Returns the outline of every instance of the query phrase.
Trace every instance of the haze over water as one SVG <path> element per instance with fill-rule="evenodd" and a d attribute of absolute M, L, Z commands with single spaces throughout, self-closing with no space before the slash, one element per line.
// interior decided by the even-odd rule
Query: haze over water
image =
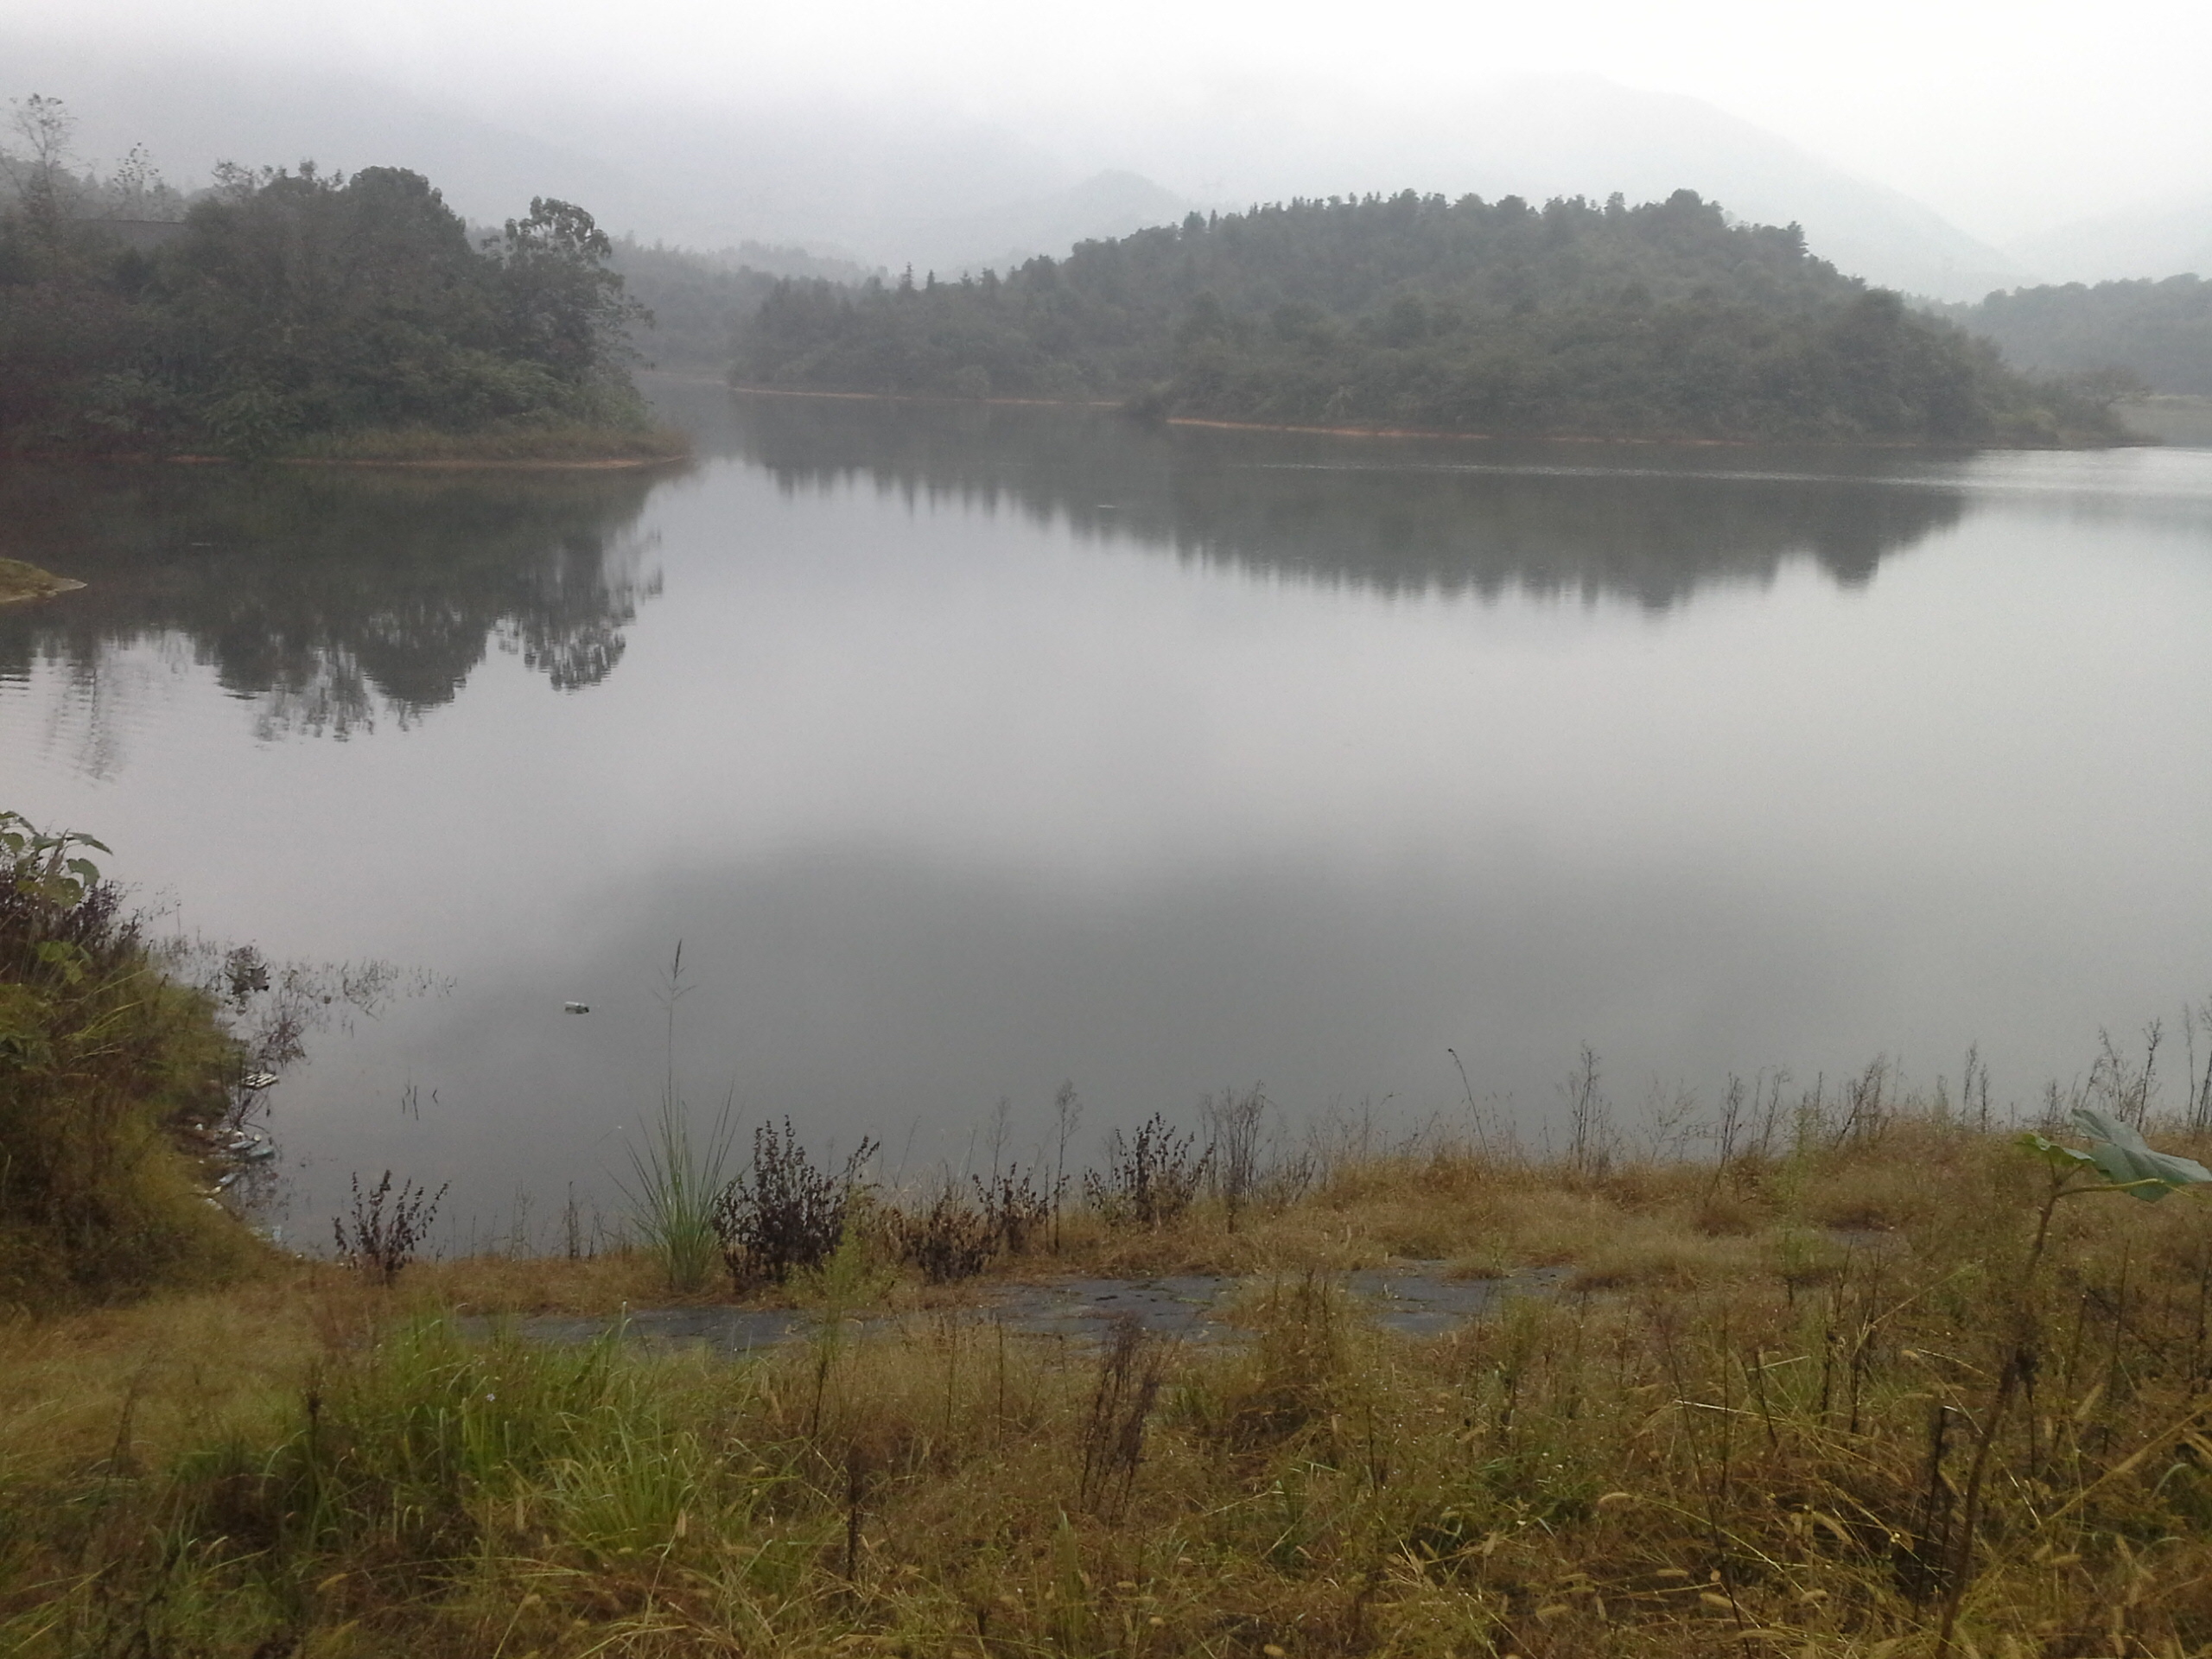
<path fill-rule="evenodd" d="M 452 982 L 334 1034 L 272 1096 L 299 1222 L 319 1233 L 353 1170 L 454 1182 L 452 1214 L 493 1224 L 525 1189 L 549 1220 L 571 1182 L 603 1202 L 658 1085 L 664 1029 L 656 981 L 683 941 L 677 1069 L 696 1111 L 791 1116 L 817 1147 L 879 1135 L 893 1167 L 961 1160 L 1000 1096 L 1032 1146 L 1064 1077 L 1090 1103 L 1085 1135 L 1255 1081 L 1295 1119 L 1370 1102 L 1393 1123 L 1465 1109 L 1453 1047 L 1482 1096 L 1535 1141 L 1586 1040 L 1626 1120 L 1653 1082 L 1713 1099 L 1731 1071 L 1836 1077 L 1885 1053 L 1928 1084 L 1979 1043 L 2001 1103 L 2085 1070 L 2102 1026 L 2127 1035 L 2212 988 L 2212 451 L 1955 455 L 1326 440 L 1133 426 L 1104 413 L 761 399 L 664 388 L 701 438 L 690 474 L 372 478 L 179 468 L 0 472 L 11 553 L 91 582 L 84 594 L 0 614 L 0 801 L 110 842 L 113 868 L 192 927 L 297 958 L 386 957 Z"/>

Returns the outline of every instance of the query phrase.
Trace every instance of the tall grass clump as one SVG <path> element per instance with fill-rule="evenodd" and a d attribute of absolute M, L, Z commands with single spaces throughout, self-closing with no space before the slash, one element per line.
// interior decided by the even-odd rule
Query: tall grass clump
<path fill-rule="evenodd" d="M 688 1108 L 678 1091 L 675 1067 L 676 1016 L 679 1004 L 691 988 L 684 981 L 682 944 L 679 940 L 658 995 L 665 1020 L 664 1071 L 656 1117 L 643 1146 L 628 1145 L 632 1179 L 622 1184 L 640 1240 L 661 1269 L 669 1289 L 677 1294 L 694 1294 L 707 1287 L 721 1251 L 714 1212 L 725 1186 L 734 1135 L 728 1101 L 702 1143 L 694 1141 Z"/>
<path fill-rule="evenodd" d="M 664 1097 L 645 1146 L 629 1147 L 632 1178 L 624 1185 L 639 1236 L 661 1269 L 670 1290 L 677 1294 L 694 1294 L 706 1287 L 721 1258 L 721 1245 L 715 1218 L 716 1205 L 728 1182 L 724 1173 L 733 1141 L 728 1112 L 720 1116 L 702 1144 L 694 1141 L 687 1107 L 671 1094 Z"/>
<path fill-rule="evenodd" d="M 191 1123 L 216 1120 L 226 1109 L 241 1055 L 211 998 L 163 975 L 115 887 L 85 855 L 107 849 L 83 835 L 41 833 L 15 812 L 0 812 L 0 1303 L 36 1309 L 128 1296 L 156 1287 L 215 1280 L 245 1264 L 255 1247 L 241 1226 L 204 1200 L 201 1171 L 188 1139 Z"/>

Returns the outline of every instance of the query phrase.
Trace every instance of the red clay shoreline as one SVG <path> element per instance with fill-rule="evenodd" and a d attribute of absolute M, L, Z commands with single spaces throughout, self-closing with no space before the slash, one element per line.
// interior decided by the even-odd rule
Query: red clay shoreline
<path fill-rule="evenodd" d="M 1717 438 L 1707 436 L 1479 432 L 1446 429 L 1313 425 L 1241 421 L 1192 416 L 1155 417 L 1166 425 L 1192 429 L 1291 434 L 1365 439 L 1414 439 L 1478 442 L 1530 442 L 1600 445 L 1758 448 L 1779 446 L 1850 451 L 1870 450 L 1935 453 L 1970 453 L 1985 449 L 2062 450 L 2156 447 L 2156 440 L 2137 438 L 2118 442 L 2033 444 L 1787 439 Z M 1039 407 L 1120 410 L 1126 405 L 1114 401 L 1004 397 L 966 398 L 944 394 L 836 391 L 734 385 L 728 390 L 745 396 L 942 405 Z"/>
<path fill-rule="evenodd" d="M 1072 408 L 1119 410 L 1124 404 L 1112 400 L 1084 400 L 1027 397 L 965 397 L 945 394 L 841 391 L 781 387 L 742 385 L 723 382 L 732 392 L 752 396 L 880 403 L 914 403 L 945 405 Z"/>
<path fill-rule="evenodd" d="M 568 460 L 540 458 L 444 458 L 385 459 L 348 457 L 277 457 L 273 463 L 281 466 L 440 470 L 577 471 L 636 470 L 685 464 L 694 458 L 688 453 L 643 457 L 610 457 Z M 220 457 L 170 457 L 171 461 L 220 461 Z"/>
<path fill-rule="evenodd" d="M 695 458 L 688 452 L 643 457 L 557 458 L 276 456 L 252 464 L 226 455 L 188 453 L 168 454 L 143 452 L 30 451 L 0 456 L 0 464 L 54 462 L 117 465 L 232 466 L 262 464 L 284 467 L 458 471 L 544 471 L 582 472 L 650 469 L 686 464 Z"/>

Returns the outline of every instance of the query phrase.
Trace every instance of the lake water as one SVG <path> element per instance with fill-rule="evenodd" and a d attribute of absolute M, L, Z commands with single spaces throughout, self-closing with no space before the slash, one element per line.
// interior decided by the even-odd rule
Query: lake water
<path fill-rule="evenodd" d="M 300 959 L 386 958 L 449 982 L 327 1033 L 270 1097 L 298 1227 L 322 1233 L 353 1171 L 452 1181 L 454 1226 L 498 1228 L 525 1192 L 542 1236 L 570 1187 L 604 1205 L 659 1084 L 666 1036 L 658 979 L 683 941 L 676 1071 L 698 1110 L 791 1117 L 818 1147 L 877 1135 L 892 1170 L 963 1161 L 1001 1097 L 1022 1149 L 1039 1140 L 1064 1078 L 1088 1104 L 1083 1135 L 1257 1082 L 1293 1121 L 1340 1109 L 1400 1125 L 1466 1109 L 1453 1048 L 1488 1108 L 1535 1141 L 1558 1124 L 1560 1081 L 1588 1042 L 1624 1116 L 1654 1087 L 1713 1100 L 1731 1072 L 1834 1077 L 1886 1054 L 1928 1085 L 1979 1044 L 2000 1105 L 2084 1071 L 2104 1027 L 2125 1039 L 2212 989 L 2212 452 L 1950 455 L 1315 439 L 1135 426 L 1103 412 L 753 399 L 671 385 L 660 395 L 699 435 L 699 462 L 683 474 L 390 476 L 181 467 L 0 471 L 0 550 L 89 582 L 81 594 L 0 613 L 0 803 L 109 841 L 114 869 L 188 926 Z"/>

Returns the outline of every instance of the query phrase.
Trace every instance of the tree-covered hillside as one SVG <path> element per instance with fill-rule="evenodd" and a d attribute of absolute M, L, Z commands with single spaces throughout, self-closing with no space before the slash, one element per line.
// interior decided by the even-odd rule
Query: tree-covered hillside
<path fill-rule="evenodd" d="M 1123 400 L 1172 416 L 1281 423 L 1417 428 L 1497 433 L 2024 443 L 2111 441 L 2119 432 L 2107 410 L 2069 387 L 2033 383 L 2005 367 L 1993 348 L 1808 257 L 1797 228 L 1732 225 L 1717 206 L 1684 190 L 1662 203 L 1447 200 L 1434 195 L 1296 201 L 1079 245 L 1066 261 L 1033 260 L 1007 276 L 837 289 L 821 282 L 780 283 L 740 341 L 738 384 L 823 391 Z"/>
<path fill-rule="evenodd" d="M 403 169 L 369 167 L 352 175 L 230 167 L 187 209 L 174 193 L 140 192 L 168 222 L 115 213 L 102 181 L 82 179 L 67 165 L 67 118 L 50 99 L 18 106 L 19 150 L 0 152 L 10 191 L 0 200 L 0 450 L 271 453 L 399 431 L 450 436 L 645 430 L 643 407 L 628 379 L 624 332 L 636 311 L 606 263 L 610 244 L 583 209 L 545 198 L 480 245 L 428 180 Z"/>
<path fill-rule="evenodd" d="M 1942 307 L 1939 313 L 1996 343 L 2010 360 L 2032 370 L 2086 375 L 2121 371 L 2153 392 L 2212 396 L 2212 281 L 2183 274 L 2160 281 L 2131 280 L 2036 287 L 1992 294 L 1979 304 Z"/>

